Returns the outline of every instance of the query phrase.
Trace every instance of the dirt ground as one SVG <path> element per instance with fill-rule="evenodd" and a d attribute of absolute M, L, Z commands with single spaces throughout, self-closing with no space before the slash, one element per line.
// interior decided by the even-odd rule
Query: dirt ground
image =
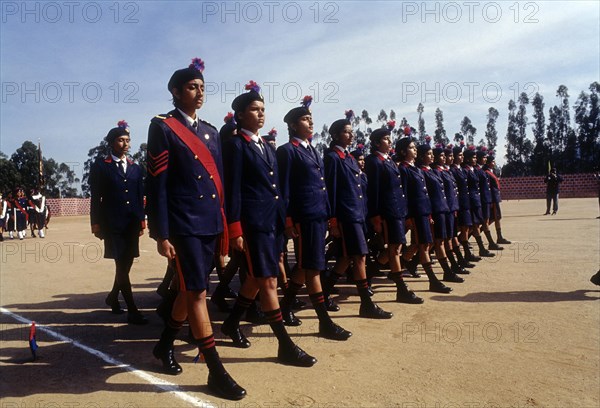
<path fill-rule="evenodd" d="M 452 284 L 454 291 L 448 295 L 429 293 L 426 278 L 407 279 L 410 287 L 426 300 L 422 306 L 395 303 L 393 284 L 382 278 L 374 281 L 375 301 L 395 315 L 390 321 L 376 321 L 357 318 L 359 304 L 353 286 L 340 284 L 340 311 L 332 314 L 334 320 L 354 333 L 348 342 L 334 342 L 316 338 L 317 322 L 313 309 L 297 313 L 305 324 L 290 330 L 294 339 L 319 362 L 310 369 L 286 367 L 276 363 L 276 341 L 267 326 L 243 325 L 253 346 L 249 349 L 231 348 L 218 329 L 225 315 L 211 308 L 220 355 L 230 373 L 248 392 L 247 398 L 237 403 L 217 399 L 206 392 L 207 366 L 192 363 L 197 351 L 185 341 L 185 329 L 176 344 L 176 355 L 185 372 L 176 378 L 159 373 L 160 364 L 150 353 L 163 325 L 154 311 L 159 299 L 155 291 L 167 264 L 156 252 L 154 243 L 146 234 L 141 240 L 141 257 L 133 264 L 132 280 L 138 304 L 151 322 L 142 327 L 125 324 L 126 315 L 112 315 L 103 302 L 113 280 L 113 261 L 102 259 L 100 242 L 91 235 L 87 217 L 53 217 L 46 239 L 5 240 L 0 246 L 0 326 L 0 407 L 7 408 L 111 407 L 115 408 L 201 406 L 236 407 L 402 407 L 406 408 L 519 407 L 600 407 L 600 288 L 588 280 L 600 268 L 600 224 L 597 199 L 562 199 L 557 216 L 542 216 L 546 204 L 540 200 L 503 202 L 503 234 L 513 242 L 493 259 L 480 261 L 463 284 Z M 31 319 L 38 324 L 38 360 L 32 361 L 27 339 Z"/>

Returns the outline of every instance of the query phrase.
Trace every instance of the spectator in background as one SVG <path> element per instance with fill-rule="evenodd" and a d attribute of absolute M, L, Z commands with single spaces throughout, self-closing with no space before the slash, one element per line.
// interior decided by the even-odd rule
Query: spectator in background
<path fill-rule="evenodd" d="M 561 176 L 557 174 L 557 171 L 555 167 L 553 167 L 550 172 L 545 178 L 544 181 L 546 184 L 546 201 L 547 205 L 545 215 L 550 214 L 550 210 L 551 202 L 553 201 L 552 211 L 553 209 L 552 215 L 556 214 L 558 210 L 559 185 L 563 180 Z"/>

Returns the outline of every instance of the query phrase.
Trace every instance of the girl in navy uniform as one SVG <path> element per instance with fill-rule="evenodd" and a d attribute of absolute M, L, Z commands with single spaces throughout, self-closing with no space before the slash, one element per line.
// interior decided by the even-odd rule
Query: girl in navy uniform
<path fill-rule="evenodd" d="M 238 125 L 238 135 L 227 141 L 224 146 L 224 161 L 228 164 L 225 169 L 225 185 L 229 236 L 231 249 L 243 253 L 248 275 L 240 290 L 232 312 L 222 325 L 222 332 L 231 337 L 237 347 L 249 347 L 250 343 L 240 330 L 239 325 L 241 317 L 260 291 L 261 307 L 279 343 L 278 359 L 281 363 L 295 366 L 310 367 L 316 363 L 316 359 L 306 353 L 291 340 L 283 322 L 282 314 L 277 295 L 277 280 L 285 219 L 285 209 L 284 202 L 279 186 L 278 167 L 274 149 L 264 143 L 258 133 L 264 124 L 265 116 L 264 102 L 257 84 L 252 80 L 246 87 L 249 92 L 239 95 L 232 103 Z"/>
<path fill-rule="evenodd" d="M 468 241 L 470 231 L 473 225 L 467 170 L 462 166 L 464 162 L 464 145 L 462 141 L 461 144 L 453 148 L 453 163 L 450 168 L 458 187 L 458 200 L 459 208 L 457 216 L 457 224 L 459 233 L 458 240 L 462 246 L 465 253 L 461 266 L 465 268 L 475 266 L 469 262 L 482 259 L 475 256 L 471 253 Z M 454 248 L 456 257 L 460 259 L 460 249 L 458 246 Z"/>
<path fill-rule="evenodd" d="M 479 250 L 479 257 L 492 257 L 495 255 L 484 247 L 482 239 L 480 235 L 480 229 L 483 222 L 482 206 L 479 177 L 475 170 L 476 160 L 476 151 L 474 146 L 469 146 L 464 152 L 463 170 L 466 174 L 468 186 L 472 220 L 471 234 L 475 237 Z"/>
<path fill-rule="evenodd" d="M 488 226 L 491 217 L 492 197 L 490 182 L 488 173 L 483 168 L 487 162 L 487 148 L 483 146 L 478 149 L 476 155 L 477 159 L 477 163 L 475 166 L 475 171 L 479 178 L 483 221 L 481 225 L 481 229 L 484 233 L 488 241 L 488 250 L 502 250 L 503 248 L 498 245 L 494 241 Z"/>
<path fill-rule="evenodd" d="M 431 204 L 433 225 L 434 249 L 438 260 L 444 272 L 443 280 L 447 282 L 453 282 L 460 283 L 464 281 L 451 270 L 445 250 L 444 244 L 450 237 L 448 228 L 450 213 L 443 180 L 439 174 L 431 167 L 434 163 L 435 158 L 434 149 L 431 149 L 428 140 L 425 144 L 418 146 L 417 162 L 422 170 Z M 443 148 L 437 147 L 438 156 L 443 155 Z"/>
<path fill-rule="evenodd" d="M 494 221 L 497 235 L 497 244 L 511 244 L 511 241 L 507 240 L 502 236 L 501 221 L 502 216 L 500 206 L 501 198 L 499 178 L 495 175 L 494 171 L 496 167 L 495 156 L 493 151 L 489 151 L 486 164 L 483 166 L 483 170 L 487 173 L 489 180 L 492 200 L 490 217 L 489 221 L 490 225 Z"/>
<path fill-rule="evenodd" d="M 422 170 L 414 164 L 417 157 L 417 148 L 412 137 L 406 137 L 398 140 L 396 144 L 396 152 L 402 161 L 400 168 L 403 184 L 408 201 L 408 223 L 411 227 L 411 245 L 406 251 L 404 255 L 406 262 L 410 262 L 418 251 L 418 259 L 421 263 L 427 275 L 429 282 L 429 291 L 448 294 L 452 289 L 444 285 L 435 275 L 429 255 L 429 251 L 433 243 L 432 226 L 432 206 L 426 184 L 426 180 Z M 420 151 L 428 152 L 432 149 L 428 146 L 420 147 Z"/>
<path fill-rule="evenodd" d="M 27 210 L 28 204 L 28 200 L 24 193 L 24 189 L 19 187 L 15 192 L 15 197 L 13 201 L 14 227 L 17 232 L 17 235 L 20 240 L 24 239 L 26 235 L 26 230 L 29 217 Z"/>
<path fill-rule="evenodd" d="M 445 237 L 443 240 L 442 250 L 436 255 L 441 258 L 447 257 L 446 262 L 440 261 L 445 275 L 444 280 L 459 282 L 464 281 L 455 274 L 464 273 L 462 268 L 458 264 L 453 251 L 455 232 L 455 220 L 458 209 L 458 193 L 456 183 L 452 175 L 446 166 L 446 154 L 452 155 L 451 149 L 446 149 L 438 144 L 433 150 L 434 161 L 430 166 L 434 174 L 438 177 L 441 182 L 449 212 L 445 215 L 446 221 L 445 225 L 446 231 Z M 447 262 L 450 262 L 450 267 L 447 271 Z"/>
<path fill-rule="evenodd" d="M 3 194 L 4 193 L 0 192 L 0 242 L 4 241 L 3 233 L 6 226 L 6 221 L 8 214 L 8 204 L 6 200 L 4 199 Z"/>
<path fill-rule="evenodd" d="M 391 132 L 393 124 L 385 128 L 377 129 L 370 134 L 371 147 L 371 154 L 365 159 L 365 166 L 367 177 L 369 181 L 367 193 L 368 218 L 375 233 L 383 237 L 383 241 L 387 246 L 387 251 L 375 261 L 381 264 L 389 262 L 390 270 L 388 278 L 394 282 L 397 288 L 396 301 L 401 303 L 418 304 L 423 303 L 423 299 L 417 296 L 409 290 L 402 277 L 400 258 L 401 246 L 406 243 L 405 219 L 408 213 L 407 200 L 405 195 L 400 172 L 398 168 L 388 155 L 391 149 Z"/>
<path fill-rule="evenodd" d="M 331 320 L 326 306 L 320 279 L 320 272 L 326 270 L 325 247 L 325 239 L 327 232 L 327 223 L 331 213 L 328 204 L 323 161 L 308 141 L 313 131 L 312 112 L 308 109 L 313 98 L 307 95 L 302 102 L 302 106 L 292 109 L 285 115 L 284 120 L 288 127 L 290 141 L 277 149 L 277 158 L 282 196 L 286 205 L 286 236 L 294 240 L 294 244 L 297 266 L 291 276 L 282 304 L 282 310 L 292 320 L 291 309 L 299 290 L 306 281 L 309 297 L 319 319 L 319 336 L 334 340 L 346 340 L 351 336 L 351 332 L 345 330 Z"/>
<path fill-rule="evenodd" d="M 130 324 L 147 324 L 147 320 L 138 310 L 133 298 L 129 275 L 134 258 L 139 256 L 139 238 L 143 233 L 145 222 L 143 199 L 144 195 L 142 173 L 138 165 L 126 157 L 130 147 L 130 133 L 126 121 L 120 121 L 117 126 L 109 131 L 105 139 L 110 149 L 110 155 L 97 159 L 90 169 L 90 182 L 91 200 L 90 217 L 92 234 L 104 241 L 104 258 L 114 259 L 116 267 L 113 287 L 105 301 L 115 314 L 123 313 L 118 300 L 120 291 L 127 305 L 128 314 L 127 319 Z"/>
<path fill-rule="evenodd" d="M 354 270 L 354 278 L 361 301 L 359 312 L 360 317 L 379 319 L 389 319 L 394 315 L 382 309 L 372 301 L 369 291 L 366 273 L 366 256 L 368 252 L 366 237 L 366 207 L 364 201 L 368 198 L 363 194 L 362 179 L 362 173 L 356 161 L 349 153 L 347 149 L 351 144 L 353 139 L 351 121 L 347 118 L 334 121 L 328 130 L 333 140 L 325 156 L 325 177 L 331 213 L 329 224 L 330 234 L 335 238 L 341 238 L 341 252 L 338 257 L 334 270 L 327 278 L 324 289 L 329 293 L 337 280 L 346 270 L 352 261 Z"/>
<path fill-rule="evenodd" d="M 158 252 L 170 260 L 176 272 L 178 292 L 160 338 L 153 351 L 154 356 L 162 361 L 164 373 L 175 375 L 181 373 L 182 369 L 175 359 L 173 347 L 174 340 L 185 320 L 189 322 L 191 333 L 208 367 L 208 388 L 222 398 L 237 400 L 244 398 L 246 393 L 225 370 L 215 346 L 215 341 L 206 302 L 206 292 L 219 238 L 223 241 L 219 246 L 226 254 L 227 240 L 224 234 L 226 222 L 223 208 L 224 198 L 222 179 L 221 145 L 217 130 L 209 123 L 199 118 L 196 112 L 204 103 L 204 62 L 195 57 L 190 66 L 173 72 L 167 86 L 172 96 L 175 109 L 165 115 L 158 115 L 151 120 L 148 137 L 147 206 L 150 236 L 156 240 Z"/>

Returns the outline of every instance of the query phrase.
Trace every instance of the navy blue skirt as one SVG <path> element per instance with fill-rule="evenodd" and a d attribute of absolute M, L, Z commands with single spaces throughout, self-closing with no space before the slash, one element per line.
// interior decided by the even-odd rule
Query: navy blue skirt
<path fill-rule="evenodd" d="M 299 234 L 294 243 L 295 253 L 299 268 L 321 271 L 326 270 L 325 247 L 325 239 L 327 232 L 327 221 L 325 220 L 317 220 L 305 221 L 296 224 L 296 229 Z"/>
<path fill-rule="evenodd" d="M 341 238 L 340 253 L 338 255 L 346 257 L 347 256 L 360 256 L 368 254 L 368 249 L 366 237 L 366 227 L 365 223 L 359 223 L 339 222 L 338 220 L 338 226 L 341 233 Z"/>
<path fill-rule="evenodd" d="M 281 234 L 279 234 L 274 231 L 267 232 L 255 231 L 245 231 L 243 236 L 245 249 L 244 256 L 248 274 L 253 277 L 260 278 L 277 277 L 279 274 L 279 260 L 281 252 L 283 239 Z"/>
<path fill-rule="evenodd" d="M 450 213 L 437 213 L 432 215 L 432 217 L 434 222 L 433 226 L 435 239 L 440 239 L 445 240 L 449 238 L 449 234 L 447 228 L 448 220 L 450 217 Z"/>
<path fill-rule="evenodd" d="M 386 244 L 406 244 L 406 231 L 403 219 L 385 219 L 383 222 L 383 233 L 384 239 Z"/>
<path fill-rule="evenodd" d="M 109 233 L 104 235 L 104 258 L 119 260 L 124 259 L 131 259 L 139 256 L 139 234 L 141 226 L 139 221 L 133 220 L 135 221 L 130 222 L 125 231 L 121 233 Z"/>
<path fill-rule="evenodd" d="M 420 216 L 414 216 L 413 220 L 415 227 L 413 231 L 413 242 L 417 244 L 426 244 L 433 243 L 432 229 L 429 215 L 422 215 Z"/>
<path fill-rule="evenodd" d="M 170 236 L 170 241 L 175 248 L 176 254 L 176 270 L 179 276 L 180 290 L 185 291 L 202 291 L 208 289 L 209 277 L 214 265 L 214 257 L 219 235 L 211 235 L 209 236 Z"/>
<path fill-rule="evenodd" d="M 473 224 L 480 225 L 483 223 L 483 219 L 481 207 L 473 207 L 475 208 L 471 208 L 471 212 L 472 220 Z"/>

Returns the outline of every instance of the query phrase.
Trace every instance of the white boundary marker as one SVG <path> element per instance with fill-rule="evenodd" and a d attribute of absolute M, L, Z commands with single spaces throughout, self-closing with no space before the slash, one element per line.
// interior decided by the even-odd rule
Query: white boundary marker
<path fill-rule="evenodd" d="M 207 408 L 217 408 L 217 406 L 209 402 L 194 397 L 180 390 L 179 386 L 170 382 L 163 380 L 144 371 L 137 369 L 130 365 L 117 360 L 109 355 L 56 332 L 43 325 L 39 325 L 36 321 L 36 329 L 53 337 L 62 342 L 69 343 L 78 348 L 102 360 L 106 363 L 122 369 L 129 372 L 159 389 L 169 393 L 178 398 L 196 407 Z M 30 325 L 33 322 L 4 308 L 0 307 L 0 312 L 7 315 L 20 322 Z"/>

